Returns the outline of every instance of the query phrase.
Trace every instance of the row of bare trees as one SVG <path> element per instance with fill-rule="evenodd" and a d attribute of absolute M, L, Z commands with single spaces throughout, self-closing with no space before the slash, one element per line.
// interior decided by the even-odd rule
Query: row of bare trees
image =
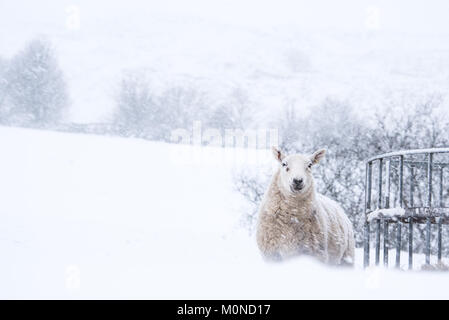
<path fill-rule="evenodd" d="M 244 129 L 251 126 L 253 104 L 246 92 L 238 88 L 231 90 L 226 101 L 219 103 L 214 102 L 208 95 L 194 87 L 186 86 L 174 86 L 159 92 L 155 91 L 151 85 L 150 79 L 143 72 L 128 72 L 122 78 L 116 99 L 116 110 L 114 121 L 120 135 L 163 141 L 170 141 L 170 136 L 172 131 L 179 128 L 190 129 L 194 121 L 202 121 L 203 125 L 221 130 L 228 128 L 239 129 Z"/>

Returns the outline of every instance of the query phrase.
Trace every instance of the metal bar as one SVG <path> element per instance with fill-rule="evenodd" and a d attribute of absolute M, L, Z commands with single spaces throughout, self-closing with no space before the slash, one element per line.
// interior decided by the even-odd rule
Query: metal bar
<path fill-rule="evenodd" d="M 410 219 L 412 219 L 414 224 L 426 224 L 429 219 L 428 215 L 416 215 L 416 214 L 412 216 L 409 215 L 405 216 L 398 216 L 394 218 L 383 217 L 382 220 L 388 220 L 390 223 L 393 222 L 401 221 L 403 223 L 409 223 Z M 438 219 L 442 219 L 442 225 L 449 224 L 449 216 L 438 216 L 432 215 L 430 218 L 431 224 L 438 224 Z"/>
<path fill-rule="evenodd" d="M 408 248 L 408 262 L 410 271 L 413 267 L 413 214 L 412 212 L 412 217 L 410 217 L 409 221 Z M 410 166 L 410 207 L 414 207 L 414 180 L 415 170 L 414 166 Z"/>
<path fill-rule="evenodd" d="M 382 207 L 382 187 L 383 183 L 382 179 L 383 169 L 383 159 L 380 159 L 379 162 L 378 181 L 378 209 L 381 209 Z"/>
<path fill-rule="evenodd" d="M 387 160 L 386 163 L 386 169 L 385 167 L 386 173 L 385 171 L 386 179 L 386 187 L 385 204 L 385 208 L 389 208 L 390 206 L 390 194 L 391 190 L 390 177 L 390 160 Z"/>
<path fill-rule="evenodd" d="M 377 207 L 380 209 L 382 206 L 382 175 L 383 163 L 383 159 L 379 159 L 378 176 L 378 202 Z M 380 244 L 381 224 L 381 220 L 379 219 L 377 220 L 376 239 L 376 253 L 375 251 L 376 266 L 379 265 L 380 259 Z"/>
<path fill-rule="evenodd" d="M 405 150 L 378 155 L 370 158 L 366 160 L 366 162 L 370 162 L 384 158 L 401 156 L 402 155 L 420 154 L 439 153 L 449 153 L 449 148 L 431 148 L 429 149 L 419 149 Z"/>
<path fill-rule="evenodd" d="M 396 268 L 400 268 L 400 262 L 401 244 L 401 230 L 402 226 L 401 222 L 397 222 L 396 239 L 396 259 L 395 264 Z"/>
<path fill-rule="evenodd" d="M 364 233 L 365 231 L 364 238 L 364 268 L 368 267 L 370 262 L 369 259 L 369 253 L 370 229 L 370 225 L 368 221 L 365 222 L 365 226 Z"/>
<path fill-rule="evenodd" d="M 388 263 L 389 239 L 388 229 L 389 225 L 388 221 L 384 220 L 384 226 L 383 224 L 384 231 L 384 249 L 383 247 L 384 253 L 384 266 L 387 267 L 388 267 Z"/>
<path fill-rule="evenodd" d="M 385 190 L 385 205 L 384 203 L 385 208 L 389 208 L 390 206 L 390 193 L 391 189 L 390 178 L 390 160 L 388 159 L 385 164 L 385 177 L 386 181 Z M 389 242 L 389 235 L 388 231 L 389 225 L 388 221 L 384 220 L 383 228 L 384 233 L 383 237 L 384 245 L 383 252 L 384 250 L 384 267 L 388 267 Z"/>
<path fill-rule="evenodd" d="M 376 266 L 378 266 L 380 261 L 380 244 L 381 220 L 379 219 L 377 219 L 376 238 L 376 245 L 375 258 L 375 262 Z"/>
<path fill-rule="evenodd" d="M 427 175 L 428 188 L 427 201 L 427 207 L 431 208 L 432 206 L 432 174 L 433 170 L 432 169 L 433 155 L 434 154 L 430 153 L 428 158 Z"/>
<path fill-rule="evenodd" d="M 410 168 L 410 207 L 413 207 L 414 205 L 414 182 L 415 168 L 416 167 L 412 166 Z"/>
<path fill-rule="evenodd" d="M 439 176 L 439 207 L 443 207 L 444 205 L 443 193 L 444 189 L 443 185 L 444 173 L 444 167 L 442 166 L 440 167 Z"/>
<path fill-rule="evenodd" d="M 441 262 L 442 258 L 442 220 L 443 219 L 439 218 L 438 225 L 438 261 Z"/>
<path fill-rule="evenodd" d="M 400 268 L 401 248 L 401 233 L 402 225 L 400 221 L 397 222 L 396 239 L 396 259 L 395 264 L 396 268 Z M 403 176 L 404 160 L 404 156 L 400 156 L 399 171 L 399 207 L 403 208 Z"/>
<path fill-rule="evenodd" d="M 409 167 L 413 165 L 413 166 L 418 167 L 423 167 L 427 168 L 427 160 L 421 161 L 404 160 L 404 164 L 409 166 Z M 433 163 L 434 167 L 439 166 L 444 166 L 449 165 L 449 163 L 445 162 L 436 162 L 434 161 Z M 395 165 L 399 162 L 399 161 L 392 159 L 391 160 L 392 164 Z M 399 156 L 398 154 L 397 156 Z"/>
<path fill-rule="evenodd" d="M 431 228 L 431 224 L 430 219 L 428 219 L 426 225 L 426 256 L 425 261 L 426 259 L 426 264 L 429 265 L 430 263 L 430 242 Z"/>
<path fill-rule="evenodd" d="M 430 208 L 432 207 L 432 170 L 433 154 L 429 152 L 428 156 L 427 177 L 428 186 L 427 189 L 427 207 Z M 427 218 L 426 229 L 426 264 L 430 264 L 430 258 L 431 250 L 430 246 L 431 230 L 431 222 L 430 217 Z M 431 214 L 429 211 L 429 215 Z"/>
<path fill-rule="evenodd" d="M 403 178 L 404 160 L 404 156 L 401 156 L 400 158 L 399 171 L 399 207 L 403 207 Z"/>
<path fill-rule="evenodd" d="M 371 209 L 372 188 L 372 163 L 371 161 L 368 165 L 368 191 L 367 198 L 366 207 L 368 210 Z"/>
<path fill-rule="evenodd" d="M 408 254 L 408 261 L 409 269 L 411 270 L 413 267 L 413 219 L 414 218 L 410 217 L 409 226 L 408 243 L 409 241 Z"/>
<path fill-rule="evenodd" d="M 364 251 L 364 266 L 365 268 L 369 266 L 370 260 L 370 225 L 368 221 L 366 216 L 367 212 L 371 209 L 371 202 L 372 170 L 372 164 L 371 162 L 367 164 L 366 173 L 366 179 L 365 184 L 366 188 L 365 195 L 365 228 Z"/>
<path fill-rule="evenodd" d="M 438 254 L 437 252 L 438 258 L 438 262 L 441 262 L 442 258 L 442 220 L 443 220 L 440 216 L 438 219 Z M 444 206 L 443 193 L 443 187 L 444 171 L 443 173 L 444 168 L 442 165 L 440 168 L 440 175 L 439 180 L 440 184 L 439 193 L 439 206 L 442 207 Z"/>

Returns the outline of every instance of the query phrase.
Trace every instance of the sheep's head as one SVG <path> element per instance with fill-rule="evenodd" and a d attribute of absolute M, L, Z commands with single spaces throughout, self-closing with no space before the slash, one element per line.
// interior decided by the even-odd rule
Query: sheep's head
<path fill-rule="evenodd" d="M 326 151 L 323 149 L 318 150 L 310 155 L 297 154 L 291 155 L 285 155 L 277 148 L 273 147 L 272 149 L 274 157 L 278 161 L 280 166 L 279 172 L 280 179 L 279 183 L 281 188 L 288 193 L 300 194 L 307 193 L 313 186 L 312 168 L 316 164 L 324 157 Z"/>

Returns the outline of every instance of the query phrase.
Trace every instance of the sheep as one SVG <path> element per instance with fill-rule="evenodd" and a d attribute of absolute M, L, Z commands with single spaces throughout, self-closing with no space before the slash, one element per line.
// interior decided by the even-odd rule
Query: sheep
<path fill-rule="evenodd" d="M 273 176 L 268 189 L 265 194 L 258 213 L 258 221 L 256 237 L 258 246 L 264 258 L 268 260 L 283 260 L 287 258 L 303 254 L 313 256 L 325 263 L 336 265 L 354 265 L 354 231 L 351 223 L 341 207 L 334 201 L 316 192 L 311 169 L 324 157 L 326 150 L 321 149 L 310 155 L 297 154 L 286 156 L 278 149 L 273 146 L 272 150 L 275 158 L 279 163 L 279 167 Z"/>

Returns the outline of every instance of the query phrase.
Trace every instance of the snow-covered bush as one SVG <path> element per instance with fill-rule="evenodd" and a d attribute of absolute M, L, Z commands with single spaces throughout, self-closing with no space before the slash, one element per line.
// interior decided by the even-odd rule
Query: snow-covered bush
<path fill-rule="evenodd" d="M 62 117 L 68 104 L 68 95 L 65 81 L 61 70 L 58 64 L 54 51 L 49 42 L 45 40 L 38 39 L 32 41 L 8 63 L 3 81 L 3 106 L 5 113 L 2 118 L 2 123 L 14 124 L 38 126 L 43 127 L 57 123 Z"/>
<path fill-rule="evenodd" d="M 235 190 L 241 194 L 248 202 L 249 206 L 244 209 L 245 211 L 241 220 L 242 226 L 252 232 L 256 225 L 258 209 L 270 180 L 272 172 L 268 168 L 263 172 L 257 172 L 258 169 L 262 170 L 265 168 L 256 168 L 256 170 L 251 170 L 251 168 L 245 168 L 245 170 L 236 172 L 233 178 Z"/>

